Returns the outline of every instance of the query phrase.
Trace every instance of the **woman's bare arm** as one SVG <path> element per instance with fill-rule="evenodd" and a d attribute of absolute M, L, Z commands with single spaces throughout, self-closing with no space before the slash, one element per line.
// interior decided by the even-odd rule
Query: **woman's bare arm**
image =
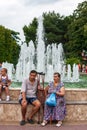
<path fill-rule="evenodd" d="M 59 96 L 64 96 L 65 94 L 65 89 L 63 85 L 58 93 L 57 91 L 56 94 Z"/>

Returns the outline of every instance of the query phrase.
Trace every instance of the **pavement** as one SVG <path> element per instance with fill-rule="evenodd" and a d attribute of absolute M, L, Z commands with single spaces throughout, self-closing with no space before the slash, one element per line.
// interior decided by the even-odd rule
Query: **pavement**
<path fill-rule="evenodd" d="M 36 124 L 30 125 L 32 124 L 27 124 L 23 126 L 21 126 L 20 127 L 19 122 L 15 123 L 10 123 L 6 122 L 2 123 L 4 122 L 0 122 L 0 130 L 59 130 L 57 129 L 62 130 L 87 130 L 87 122 L 79 122 L 81 123 L 77 122 L 71 123 L 73 122 L 69 123 L 62 123 L 64 124 L 60 127 L 56 127 L 55 124 L 50 124 L 52 125 L 49 124 L 44 127 L 43 128 L 40 124 Z"/>

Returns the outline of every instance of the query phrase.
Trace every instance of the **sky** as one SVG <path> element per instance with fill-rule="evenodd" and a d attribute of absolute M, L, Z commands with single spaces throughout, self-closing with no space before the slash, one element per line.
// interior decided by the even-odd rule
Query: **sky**
<path fill-rule="evenodd" d="M 77 7 L 79 2 L 80 3 L 84 1 L 86 0 L 0 0 L 0 25 L 6 26 L 5 27 L 5 28 L 11 29 L 15 31 L 20 32 L 20 37 L 23 42 L 24 40 L 24 38 L 22 28 L 23 28 L 25 24 L 26 25 L 28 26 L 32 21 L 34 17 L 38 17 L 37 18 L 43 14 L 43 12 L 55 11 L 55 12 L 60 14 L 61 15 L 67 16 L 73 13 L 73 12 Z"/>

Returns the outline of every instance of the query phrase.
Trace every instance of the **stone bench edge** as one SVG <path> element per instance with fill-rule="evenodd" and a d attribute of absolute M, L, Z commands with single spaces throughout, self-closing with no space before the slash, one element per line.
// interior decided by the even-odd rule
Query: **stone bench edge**
<path fill-rule="evenodd" d="M 66 105 L 87 105 L 87 101 L 66 101 Z M 11 101 L 13 100 L 9 101 L 0 101 L 0 104 L 19 104 L 19 101 L 17 100 Z"/>

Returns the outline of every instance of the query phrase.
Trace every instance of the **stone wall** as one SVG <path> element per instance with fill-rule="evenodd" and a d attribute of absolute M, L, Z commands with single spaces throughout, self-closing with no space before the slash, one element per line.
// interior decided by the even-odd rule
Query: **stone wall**
<path fill-rule="evenodd" d="M 72 89 L 68 88 L 70 89 L 66 89 L 66 96 L 65 94 L 66 101 L 87 101 L 87 89 L 80 89 L 82 88 L 78 89 L 74 89 L 76 88 Z"/>
<path fill-rule="evenodd" d="M 87 89 L 74 89 L 76 88 L 72 89 L 68 89 L 67 87 L 66 92 L 66 96 L 65 94 L 66 101 L 87 101 Z M 17 101 L 20 93 L 20 88 L 18 89 L 10 88 L 10 96 L 11 100 L 15 101 L 16 99 Z M 5 93 L 3 90 L 2 97 L 4 101 L 5 99 Z"/>
<path fill-rule="evenodd" d="M 67 110 L 67 114 L 64 121 L 67 122 L 74 121 L 72 122 L 79 121 L 87 121 L 87 89 L 66 89 L 66 95 L 65 95 L 67 106 L 66 104 Z M 5 94 L 3 91 L 2 97 L 4 101 L 1 101 L 0 104 L 0 121 L 20 121 L 21 119 L 21 107 L 19 103 L 18 104 L 18 99 L 20 91 L 20 89 L 10 89 L 10 93 L 11 101 L 7 102 L 5 100 Z M 29 105 L 28 108 L 27 112 L 26 117 L 28 116 L 33 106 Z M 43 112 L 41 107 L 40 113 L 41 117 L 40 115 L 41 121 L 43 117 Z M 34 120 L 38 121 L 38 113 L 34 116 Z"/>

